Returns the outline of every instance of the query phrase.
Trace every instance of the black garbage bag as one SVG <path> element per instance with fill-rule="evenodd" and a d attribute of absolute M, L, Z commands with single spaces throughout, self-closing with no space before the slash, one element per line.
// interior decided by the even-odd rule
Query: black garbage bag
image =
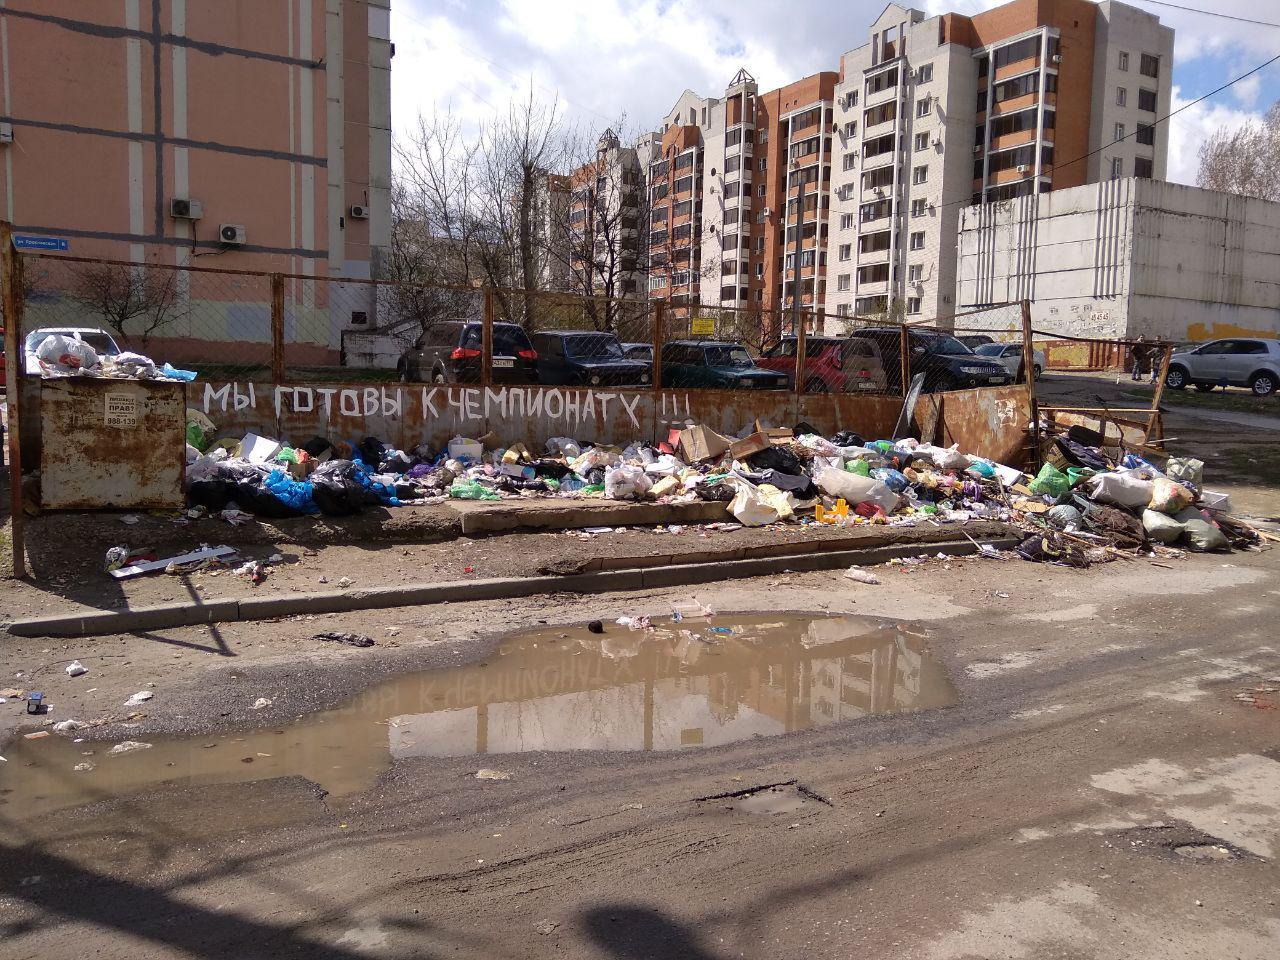
<path fill-rule="evenodd" d="M 722 480 L 712 483 L 700 483 L 694 489 L 695 494 L 702 500 L 710 502 L 729 502 L 733 500 L 736 490 L 732 485 Z"/>
<path fill-rule="evenodd" d="M 355 451 L 363 462 L 370 467 L 376 469 L 383 459 L 387 449 L 385 444 L 377 438 L 371 436 L 363 439 L 357 446 Z"/>
<path fill-rule="evenodd" d="M 804 501 L 814 499 L 819 496 L 819 490 L 811 478 L 805 475 L 797 476 L 770 469 L 763 471 L 759 474 L 760 480 L 755 482 L 773 485 L 783 491 L 792 493 L 798 500 Z"/>
<path fill-rule="evenodd" d="M 421 495 L 418 487 L 411 483 L 400 482 L 395 484 L 393 488 L 395 493 L 396 498 L 402 501 L 418 499 Z"/>
<path fill-rule="evenodd" d="M 774 470 L 778 472 L 795 476 L 801 476 L 805 474 L 804 468 L 799 458 L 787 448 L 775 445 L 767 449 L 750 455 L 747 462 L 757 470 Z"/>
<path fill-rule="evenodd" d="M 835 445 L 843 447 L 851 447 L 855 446 L 860 447 L 865 446 L 865 441 L 863 437 L 851 431 L 840 431 L 831 439 Z"/>
<path fill-rule="evenodd" d="M 222 511 L 235 498 L 237 483 L 233 480 L 214 478 L 213 479 L 194 481 L 188 485 L 187 498 L 190 505 L 203 507 L 212 512 Z"/>
<path fill-rule="evenodd" d="M 1086 446 L 1067 437 L 1056 437 L 1055 442 L 1058 449 L 1069 463 L 1076 466 L 1085 467 L 1100 471 L 1105 471 L 1111 469 L 1111 465 L 1098 449 Z"/>
<path fill-rule="evenodd" d="M 241 509 L 254 515 L 271 519 L 283 519 L 303 516 L 304 514 L 286 504 L 258 481 L 243 480 L 236 483 L 233 499 Z"/>
<path fill-rule="evenodd" d="M 552 460 L 539 460 L 533 464 L 537 477 L 548 477 L 558 481 L 569 475 L 572 471 L 564 462 Z"/>
<path fill-rule="evenodd" d="M 347 516 L 361 511 L 365 505 L 378 502 L 355 477 L 355 464 L 349 460 L 331 460 L 317 465 L 309 478 L 313 486 L 313 494 L 316 505 L 326 516 Z"/>
<path fill-rule="evenodd" d="M 806 435 L 821 435 L 820 431 L 811 424 L 806 421 L 799 421 L 793 428 L 793 437 L 798 437 Z"/>
<path fill-rule="evenodd" d="M 604 467 L 596 467 L 589 470 L 585 477 L 585 479 L 588 485 L 599 484 L 604 484 L 605 480 L 605 471 Z"/>
<path fill-rule="evenodd" d="M 404 452 L 387 448 L 381 461 L 377 465 L 377 473 L 382 474 L 403 474 L 409 470 L 413 463 L 410 457 Z"/>

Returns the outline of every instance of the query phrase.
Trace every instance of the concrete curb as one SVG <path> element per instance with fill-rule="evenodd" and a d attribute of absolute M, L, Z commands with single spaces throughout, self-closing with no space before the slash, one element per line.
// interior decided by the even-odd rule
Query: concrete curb
<path fill-rule="evenodd" d="M 370 609 L 514 598 L 557 592 L 594 593 L 662 588 L 773 574 L 833 569 L 854 564 L 875 565 L 897 558 L 943 553 L 952 556 L 971 555 L 979 550 L 972 541 L 964 540 L 890 545 L 716 562 L 707 562 L 599 571 L 569 575 L 490 579 L 303 594 L 281 597 L 217 600 L 199 604 L 172 603 L 121 611 L 95 611 L 70 615 L 32 618 L 13 621 L 6 628 L 11 635 L 30 637 L 56 636 L 75 637 L 124 633 L 222 622 L 255 621 L 304 614 L 336 613 Z M 1018 545 L 1018 537 L 981 540 L 1003 550 Z"/>

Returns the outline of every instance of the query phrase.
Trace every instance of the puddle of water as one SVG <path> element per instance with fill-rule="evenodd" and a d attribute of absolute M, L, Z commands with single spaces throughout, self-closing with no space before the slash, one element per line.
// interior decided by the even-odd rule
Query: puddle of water
<path fill-rule="evenodd" d="M 15 740 L 5 748 L 8 763 L 0 766 L 0 815 L 18 817 L 168 786 L 246 782 L 286 776 L 308 777 L 337 798 L 367 789 L 395 758 L 580 750 L 652 751 L 716 745 L 812 728 L 871 715 L 952 704 L 957 695 L 941 664 L 926 653 L 924 635 L 902 625 L 872 618 L 752 613 L 685 620 L 658 619 L 645 631 L 607 623 L 603 636 L 580 626 L 550 626 L 512 634 L 481 664 L 407 674 L 371 688 L 340 707 L 315 714 L 279 729 L 198 737 L 147 738 L 152 747 L 109 756 L 110 743 L 75 743 L 61 736 Z"/>

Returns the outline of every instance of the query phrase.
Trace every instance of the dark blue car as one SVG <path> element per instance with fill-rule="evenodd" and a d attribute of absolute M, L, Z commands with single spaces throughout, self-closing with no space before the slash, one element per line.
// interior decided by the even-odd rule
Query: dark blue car
<path fill-rule="evenodd" d="M 540 383 L 585 386 L 647 386 L 651 381 L 650 364 L 627 359 L 617 337 L 611 333 L 574 331 L 556 331 L 537 334 L 532 338 L 539 357 L 538 366 Z"/>

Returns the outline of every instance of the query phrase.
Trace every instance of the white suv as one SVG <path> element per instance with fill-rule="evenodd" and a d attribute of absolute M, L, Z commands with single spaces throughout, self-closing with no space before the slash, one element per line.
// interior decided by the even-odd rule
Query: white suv
<path fill-rule="evenodd" d="M 1203 392 L 1211 391 L 1216 385 L 1249 387 L 1256 396 L 1267 396 L 1280 387 L 1280 339 L 1232 338 L 1212 341 L 1186 352 L 1177 352 L 1172 355 L 1166 383 L 1171 389 L 1183 389 L 1190 383 Z"/>

